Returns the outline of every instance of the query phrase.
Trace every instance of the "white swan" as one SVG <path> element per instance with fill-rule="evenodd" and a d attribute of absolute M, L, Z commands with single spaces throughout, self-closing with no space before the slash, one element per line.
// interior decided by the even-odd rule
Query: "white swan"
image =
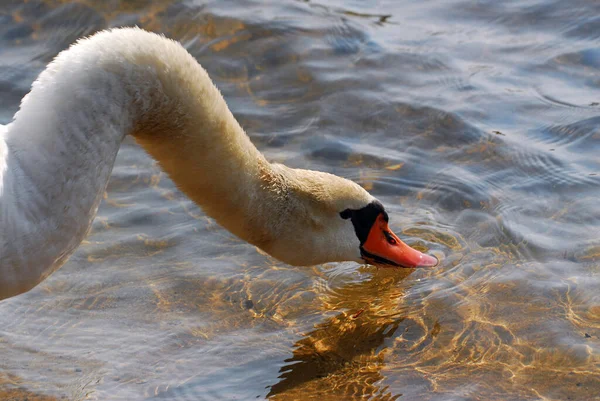
<path fill-rule="evenodd" d="M 86 235 L 108 181 L 120 145 L 125 135 L 131 134 L 148 153 L 155 158 L 180 189 L 229 231 L 280 260 L 293 265 L 309 265 L 337 261 L 351 261 L 410 267 L 436 265 L 437 259 L 419 252 L 402 243 L 388 228 L 386 211 L 377 200 L 355 183 L 327 173 L 295 169 L 269 163 L 253 145 L 231 113 L 221 95 L 205 71 L 182 46 L 161 36 L 138 29 L 113 29 L 79 41 L 69 49 L 59 54 L 37 78 L 10 125 L 0 128 L 0 300 L 28 291 L 63 264 Z"/>

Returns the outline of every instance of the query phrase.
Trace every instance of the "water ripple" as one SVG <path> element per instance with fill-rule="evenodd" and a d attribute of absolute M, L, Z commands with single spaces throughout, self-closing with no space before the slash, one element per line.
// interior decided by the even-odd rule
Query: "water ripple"
<path fill-rule="evenodd" d="M 382 269 L 348 262 L 300 269 L 281 264 L 227 233 L 184 196 L 150 158 L 129 138 L 121 148 L 105 197 L 88 238 L 64 267 L 33 291 L 0 304 L 0 398 L 40 400 L 210 400 L 219 399 L 432 400 L 590 400 L 597 399 L 600 374 L 600 283 L 598 118 L 599 98 L 598 1 L 444 2 L 351 2 L 179 1 L 9 0 L 0 5 L 0 120 L 8 123 L 34 78 L 54 56 L 80 36 L 110 26 L 137 25 L 179 40 L 206 68 L 251 139 L 271 159 L 291 166 L 324 170 L 356 180 L 386 204 L 392 229 L 408 244 L 437 256 L 441 263 L 434 269 Z"/>

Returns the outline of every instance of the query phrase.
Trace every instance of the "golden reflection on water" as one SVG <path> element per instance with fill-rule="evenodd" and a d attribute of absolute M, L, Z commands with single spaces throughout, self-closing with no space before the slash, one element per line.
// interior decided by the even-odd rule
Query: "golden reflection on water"
<path fill-rule="evenodd" d="M 178 38 L 209 71 L 253 140 L 271 159 L 334 172 L 356 180 L 390 206 L 393 226 L 413 246 L 434 253 L 442 262 L 438 268 L 426 270 L 391 270 L 346 264 L 300 269 L 282 265 L 231 237 L 180 194 L 167 177 L 133 144 L 126 140 L 90 236 L 68 264 L 33 293 L 0 304 L 0 399 L 18 400 L 87 399 L 161 399 L 386 400 L 589 400 L 600 399 L 600 299 L 597 291 L 600 245 L 592 235 L 565 249 L 548 247 L 597 228 L 597 192 L 585 193 L 583 185 L 598 185 L 545 151 L 528 149 L 526 140 L 509 142 L 518 132 L 477 127 L 462 116 L 482 114 L 489 93 L 461 99 L 470 83 L 445 74 L 454 67 L 423 53 L 413 42 L 399 42 L 410 51 L 389 50 L 370 25 L 397 24 L 393 16 L 298 1 L 278 6 L 256 2 L 79 1 L 74 9 L 70 0 L 30 1 L 9 9 L 13 26 L 31 26 L 31 33 L 5 41 L 33 56 L 20 67 L 38 72 L 52 56 L 80 36 L 113 25 L 134 24 Z M 540 138 L 555 147 L 595 136 L 576 136 L 580 128 L 565 125 L 555 130 L 557 137 Z M 435 103 L 390 95 L 398 87 L 408 93 L 434 92 Z M 513 189 L 519 185 L 532 185 L 532 195 Z M 57 9 L 56 22 L 40 23 Z M 460 98 L 467 112 L 453 113 Z M 583 120 L 585 110 L 570 110 Z M 562 230 L 575 224 L 576 229 L 565 234 Z"/>
<path fill-rule="evenodd" d="M 387 400 L 396 400 L 400 395 L 392 395 L 385 386 L 379 386 L 384 377 L 380 372 L 385 366 L 386 349 L 404 318 L 397 315 L 397 306 L 401 293 L 394 287 L 411 272 L 405 270 L 400 274 L 396 271 L 381 271 L 366 282 L 353 283 L 331 293 L 323 300 L 322 309 L 330 311 L 348 310 L 326 320 L 296 343 L 292 358 L 286 359 L 286 365 L 281 368 L 280 381 L 271 387 L 268 396 L 275 400 L 284 399 L 301 399 L 308 394 L 314 394 L 321 398 L 333 397 L 364 398 Z M 373 292 L 378 293 L 377 302 L 373 305 Z"/>
<path fill-rule="evenodd" d="M 348 285 L 324 296 L 322 310 L 347 310 L 319 324 L 297 342 L 292 356 L 281 369 L 280 381 L 272 386 L 269 394 L 274 400 L 303 399 L 351 399 L 365 397 L 378 400 L 398 399 L 402 394 L 402 390 L 417 386 L 419 399 L 430 399 L 459 383 L 477 388 L 483 393 L 500 397 L 509 393 L 516 399 L 543 397 L 543 391 L 549 391 L 576 399 L 595 399 L 598 395 L 598 358 L 587 345 L 562 348 L 547 348 L 537 342 L 540 329 L 530 316 L 542 316 L 564 306 L 559 300 L 554 306 L 550 297 L 544 302 L 546 306 L 528 305 L 528 296 L 512 294 L 510 285 L 465 286 L 460 284 L 466 277 L 447 275 L 446 280 L 455 281 L 451 294 L 445 294 L 444 298 L 453 298 L 452 309 L 435 289 L 410 309 L 411 315 L 404 314 L 402 282 L 410 272 L 400 274 L 396 271 L 379 270 L 367 281 Z M 509 258 L 501 254 L 486 263 L 487 276 L 497 274 L 496 270 L 511 263 Z M 571 323 L 578 324 L 572 312 L 564 311 Z M 587 329 L 598 328 L 597 324 L 586 324 Z M 504 304 L 494 304 L 494 298 Z"/>

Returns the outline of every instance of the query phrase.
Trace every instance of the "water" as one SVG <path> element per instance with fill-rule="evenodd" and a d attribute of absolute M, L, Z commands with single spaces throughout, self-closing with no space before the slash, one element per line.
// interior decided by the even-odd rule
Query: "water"
<path fill-rule="evenodd" d="M 0 399 L 131 400 L 255 400 L 589 400 L 600 399 L 600 96 L 600 3 L 591 0 L 451 1 L 198 1 L 113 1 L 3 0 L 0 10 L 0 122 L 8 123 L 35 77 L 55 55 L 79 37 L 110 26 L 137 25 L 178 39 L 207 69 L 252 140 L 271 159 L 293 166 L 324 170 L 356 180 L 386 204 L 392 217 L 391 226 L 410 244 L 441 257 L 441 267 L 425 270 L 388 270 L 348 263 L 294 269 L 261 254 L 207 219 L 130 139 L 124 143 L 92 232 L 67 264 L 32 292 L 0 303 Z"/>

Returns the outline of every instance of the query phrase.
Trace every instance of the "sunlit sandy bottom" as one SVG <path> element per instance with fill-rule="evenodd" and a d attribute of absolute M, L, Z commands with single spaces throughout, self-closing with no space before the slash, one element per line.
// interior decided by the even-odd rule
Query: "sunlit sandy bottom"
<path fill-rule="evenodd" d="M 350 263 L 302 269 L 280 264 L 227 234 L 184 197 L 158 167 L 129 139 L 125 140 L 91 234 L 65 266 L 33 292 L 0 303 L 0 400 L 55 400 L 49 394 L 73 401 L 215 400 L 422 401 L 600 401 L 600 131 L 600 52 L 598 45 L 599 2 L 590 0 L 517 2 L 379 1 L 375 11 L 372 2 L 343 1 L 112 1 L 0 0 L 0 122 L 7 123 L 35 77 L 58 52 L 81 36 L 109 26 L 138 25 L 179 40 L 205 66 L 252 140 L 272 160 L 334 173 L 356 180 L 381 200 L 390 211 L 391 226 L 409 244 L 440 257 L 440 267 L 421 270 L 379 270 Z"/>
<path fill-rule="evenodd" d="M 0 399 L 4 401 L 55 401 L 66 400 L 66 398 L 57 398 L 33 393 L 26 390 L 21 390 L 17 389 L 15 390 L 0 390 Z"/>

